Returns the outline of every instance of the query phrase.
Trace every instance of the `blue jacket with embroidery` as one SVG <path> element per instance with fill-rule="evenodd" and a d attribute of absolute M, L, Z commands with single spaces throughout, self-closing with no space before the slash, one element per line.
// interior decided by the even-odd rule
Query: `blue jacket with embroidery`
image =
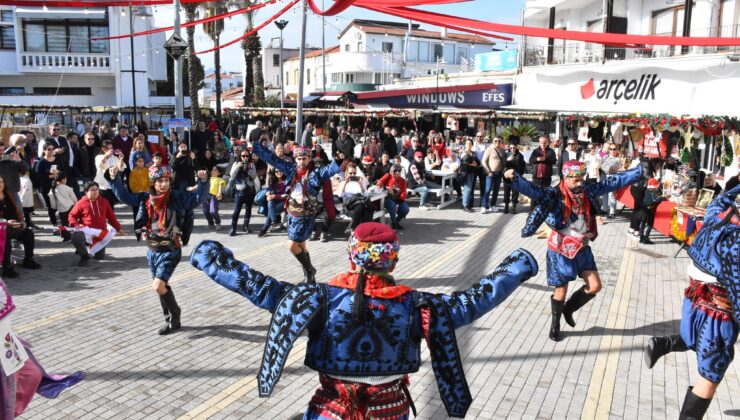
<path fill-rule="evenodd" d="M 420 343 L 424 335 L 420 308 L 429 308 L 428 344 L 439 389 L 450 416 L 464 416 L 472 399 L 466 383 L 453 330 L 472 322 L 497 306 L 513 293 L 519 284 L 537 274 L 538 264 L 528 251 L 519 249 L 506 258 L 494 271 L 467 290 L 448 294 L 434 294 L 411 291 L 393 299 L 384 299 L 365 296 L 366 312 L 365 322 L 359 323 L 353 316 L 354 290 L 322 284 L 290 284 L 265 275 L 234 259 L 232 252 L 217 242 L 204 241 L 195 248 L 190 259 L 192 265 L 201 270 L 220 285 L 247 298 L 254 304 L 273 313 L 259 377 L 261 397 L 270 395 L 281 373 L 283 365 L 294 341 L 304 329 L 309 331 L 305 365 L 323 373 L 344 376 L 383 376 L 415 372 L 420 366 Z"/>
<path fill-rule="evenodd" d="M 286 185 L 292 185 L 294 178 L 297 173 L 297 165 L 286 162 L 280 159 L 273 153 L 262 146 L 261 142 L 256 142 L 253 146 L 256 154 L 264 161 L 268 164 L 278 169 L 285 175 Z M 308 175 L 308 180 L 306 188 L 309 195 L 313 197 L 317 197 L 324 181 L 328 180 L 339 171 L 339 165 L 337 161 L 333 161 L 329 164 L 309 171 Z"/>
<path fill-rule="evenodd" d="M 544 221 L 553 230 L 562 230 L 577 220 L 578 216 L 572 213 L 569 223 L 563 221 L 562 213 L 564 204 L 562 193 L 557 186 L 542 187 L 533 184 L 516 173 L 512 183 L 513 189 L 533 199 L 533 205 L 524 228 L 522 230 L 522 237 L 527 237 L 533 235 Z M 597 212 L 600 207 L 598 197 L 610 192 L 616 191 L 638 181 L 644 172 L 641 165 L 630 170 L 608 176 L 605 180 L 592 184 L 583 183 L 583 188 L 592 209 Z"/>

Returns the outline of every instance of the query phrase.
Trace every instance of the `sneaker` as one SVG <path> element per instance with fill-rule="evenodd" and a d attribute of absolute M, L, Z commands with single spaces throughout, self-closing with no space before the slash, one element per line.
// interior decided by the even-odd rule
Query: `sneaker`
<path fill-rule="evenodd" d="M 84 267 L 88 265 L 90 257 L 86 255 L 80 257 L 80 261 L 77 264 L 78 267 Z"/>
<path fill-rule="evenodd" d="M 221 224 L 216 224 L 215 227 L 216 225 L 215 230 L 217 231 L 221 231 L 222 229 L 222 228 Z"/>
<path fill-rule="evenodd" d="M 329 241 L 328 234 L 326 232 L 322 232 L 320 236 L 320 241 L 323 242 L 327 242 Z"/>
<path fill-rule="evenodd" d="M 654 245 L 654 242 L 649 239 L 648 237 L 644 237 L 641 243 L 648 245 Z"/>
<path fill-rule="evenodd" d="M 607 219 L 615 219 L 615 215 L 613 214 L 609 214 L 607 217 Z"/>
<path fill-rule="evenodd" d="M 467 207 L 463 207 L 462 209 L 464 212 L 471 213 L 473 212 L 473 210 Z"/>
<path fill-rule="evenodd" d="M 260 230 L 257 236 L 261 238 L 261 237 L 265 237 L 267 235 L 267 231 L 265 230 Z"/>
<path fill-rule="evenodd" d="M 498 213 L 498 209 L 497 207 L 493 207 L 490 209 L 490 213 L 494 213 L 492 214 Z"/>
<path fill-rule="evenodd" d="M 635 232 L 635 230 L 631 228 L 629 230 L 628 228 L 628 233 L 629 235 L 633 235 Z"/>
<path fill-rule="evenodd" d="M 489 211 L 489 209 L 483 208 L 482 207 L 480 213 L 483 214 L 487 214 Z"/>
<path fill-rule="evenodd" d="M 420 205 L 418 208 L 420 210 L 425 211 L 429 210 L 429 208 L 425 206 Z"/>
<path fill-rule="evenodd" d="M 214 224 L 210 224 L 209 223 L 208 228 L 212 230 L 216 228 L 216 225 Z"/>

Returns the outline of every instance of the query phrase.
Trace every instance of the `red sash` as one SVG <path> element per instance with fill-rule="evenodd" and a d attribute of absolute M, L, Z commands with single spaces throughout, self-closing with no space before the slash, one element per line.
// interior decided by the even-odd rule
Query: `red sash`
<path fill-rule="evenodd" d="M 583 247 L 587 245 L 588 241 L 588 237 L 579 238 L 568 235 L 564 235 L 556 230 L 553 229 L 548 239 L 547 245 L 549 249 L 562 255 L 570 259 L 574 259 L 576 255 Z"/>

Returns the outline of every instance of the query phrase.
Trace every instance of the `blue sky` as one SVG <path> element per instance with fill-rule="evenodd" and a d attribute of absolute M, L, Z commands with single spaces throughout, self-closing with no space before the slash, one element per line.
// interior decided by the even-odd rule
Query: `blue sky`
<path fill-rule="evenodd" d="M 519 23 L 520 12 L 525 0 L 476 0 L 463 3 L 429 7 L 425 9 L 441 13 L 500 23 Z M 369 19 L 393 21 L 402 21 L 402 19 L 380 14 L 356 7 L 352 7 L 336 17 L 326 17 L 326 46 L 330 47 L 337 44 L 337 34 L 354 19 Z M 297 47 L 300 41 L 300 22 L 299 15 L 295 10 L 301 3 L 284 14 L 282 18 L 290 22 L 284 32 L 284 47 Z M 225 71 L 240 71 L 243 59 L 241 49 L 238 43 L 220 50 L 222 67 Z M 224 32 L 221 36 L 222 43 L 236 38 L 242 34 L 246 25 L 246 19 L 238 16 L 227 19 Z M 307 31 L 307 45 L 314 47 L 321 47 L 321 17 L 309 13 Z M 171 6 L 157 6 L 154 16 L 156 26 L 172 25 L 174 13 Z M 259 10 L 254 23 L 259 24 L 273 15 L 286 4 L 282 1 Z M 196 50 L 212 48 L 212 42 L 204 33 L 200 26 L 196 30 Z M 260 31 L 263 44 L 267 44 L 272 37 L 279 37 L 279 30 L 272 24 Z M 199 56 L 207 69 L 213 67 L 213 52 Z M 423 29 L 438 30 L 438 28 L 425 24 L 420 24 Z M 327 7 L 333 1 L 325 0 Z"/>

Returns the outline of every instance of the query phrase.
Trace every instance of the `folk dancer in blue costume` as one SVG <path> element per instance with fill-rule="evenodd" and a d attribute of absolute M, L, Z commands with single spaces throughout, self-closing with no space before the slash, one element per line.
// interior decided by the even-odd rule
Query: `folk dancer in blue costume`
<path fill-rule="evenodd" d="M 649 368 L 653 367 L 659 358 L 671 352 L 683 352 L 690 349 L 695 351 L 700 378 L 693 387 L 688 388 L 678 419 L 701 419 L 707 411 L 718 386 L 734 357 L 734 345 L 737 340 L 740 316 L 740 212 L 735 201 L 740 193 L 740 185 L 735 187 L 714 199 L 707 208 L 703 225 L 689 248 L 690 262 L 687 271 L 689 284 L 684 293 L 680 334 L 663 337 L 651 337 L 645 352 L 645 360 Z"/>
<path fill-rule="evenodd" d="M 327 283 L 301 283 L 296 285 L 274 279 L 234 259 L 232 252 L 215 241 L 203 241 L 191 254 L 191 264 L 222 286 L 245 297 L 257 306 L 273 313 L 258 379 L 260 396 L 269 396 L 273 391 L 295 340 L 307 329 L 309 335 L 304 365 L 319 372 L 320 386 L 309 403 L 303 419 L 408 419 L 410 410 L 415 411 L 407 387 L 409 374 L 418 371 L 421 362 L 420 341 L 426 339 L 439 391 L 449 417 L 464 417 L 472 401 L 465 377 L 455 336 L 455 329 L 471 323 L 503 302 L 521 283 L 538 273 L 538 263 L 528 251 L 520 249 L 512 253 L 490 274 L 466 290 L 449 294 L 434 294 L 417 291 L 398 283 L 391 275 L 397 263 L 400 244 L 394 229 L 383 224 L 371 222 L 358 225 L 347 244 L 351 271 L 336 275 Z"/>
<path fill-rule="evenodd" d="M 181 328 L 180 316 L 182 311 L 168 282 L 181 258 L 181 238 L 183 226 L 187 213 L 198 207 L 208 195 L 208 189 L 206 185 L 207 174 L 205 170 L 198 172 L 199 181 L 197 186 L 184 190 L 175 190 L 171 188 L 172 169 L 167 166 L 153 166 L 149 167 L 150 192 L 132 193 L 121 183 L 117 168 L 111 168 L 106 174 L 112 189 L 118 200 L 138 210 L 135 222 L 135 230 L 145 235 L 148 247 L 147 259 L 153 280 L 153 290 L 158 294 L 166 323 L 158 332 L 161 335 L 166 335 Z"/>
<path fill-rule="evenodd" d="M 312 265 L 306 242 L 311 236 L 313 232 L 318 209 L 317 197 L 325 181 L 329 179 L 339 171 L 339 167 L 344 157 L 343 153 L 337 152 L 337 160 L 317 169 L 311 159 L 311 148 L 298 146 L 294 148 L 293 153 L 295 164 L 287 163 L 269 150 L 260 142 L 255 142 L 254 151 L 263 161 L 279 170 L 285 175 L 286 183 L 290 188 L 287 210 L 287 220 L 288 236 L 290 240 L 290 251 L 302 265 L 306 282 L 314 283 L 316 270 Z"/>
<path fill-rule="evenodd" d="M 534 204 L 522 233 L 523 237 L 532 236 L 544 221 L 553 230 L 548 240 L 547 261 L 547 284 L 556 288 L 551 298 L 552 321 L 549 336 L 552 341 L 560 341 L 560 320 L 561 314 L 571 327 L 575 326 L 574 313 L 595 297 L 601 289 L 602 285 L 592 251 L 588 243 L 598 236 L 596 220 L 597 213 L 600 209 L 599 198 L 606 194 L 637 182 L 642 175 L 642 167 L 615 174 L 598 183 L 584 184 L 585 164 L 578 161 L 568 161 L 563 164 L 562 179 L 557 186 L 544 187 L 535 185 L 528 181 L 511 169 L 505 172 L 505 177 L 512 180 L 513 189 L 531 198 Z M 569 283 L 580 276 L 586 283 L 565 302 Z"/>

